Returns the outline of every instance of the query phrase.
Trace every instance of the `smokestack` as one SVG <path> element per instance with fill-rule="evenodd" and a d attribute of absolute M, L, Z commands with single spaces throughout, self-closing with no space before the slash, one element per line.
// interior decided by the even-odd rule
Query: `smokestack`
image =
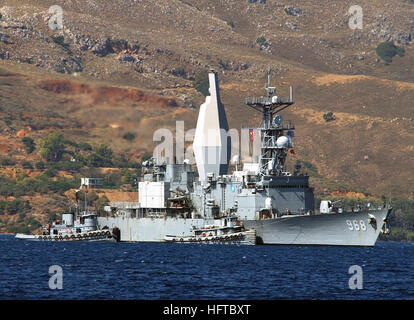
<path fill-rule="evenodd" d="M 229 128 L 223 104 L 221 103 L 217 75 L 213 72 L 209 72 L 209 88 L 210 95 L 206 97 L 205 101 L 200 107 L 196 130 L 194 138 L 193 147 L 197 168 L 199 175 L 200 181 L 207 181 L 207 173 L 213 173 L 216 177 L 227 173 L 231 152 L 231 140 L 228 134 Z"/>

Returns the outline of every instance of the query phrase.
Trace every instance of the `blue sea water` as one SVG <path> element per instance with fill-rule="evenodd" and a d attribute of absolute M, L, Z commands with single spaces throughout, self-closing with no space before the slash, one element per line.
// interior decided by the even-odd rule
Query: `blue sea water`
<path fill-rule="evenodd" d="M 414 243 L 379 242 L 372 248 L 338 247 L 240 246 L 193 244 L 65 242 L 36 242 L 15 240 L 13 236 L 0 235 L 0 299 L 142 299 L 146 300 L 165 299 L 237 299 L 271 300 L 278 299 L 414 299 Z M 49 289 L 49 267 L 53 265 L 61 266 L 63 273 L 63 289 Z M 349 267 L 358 264 L 362 269 L 362 289 L 350 290 L 349 285 Z"/>

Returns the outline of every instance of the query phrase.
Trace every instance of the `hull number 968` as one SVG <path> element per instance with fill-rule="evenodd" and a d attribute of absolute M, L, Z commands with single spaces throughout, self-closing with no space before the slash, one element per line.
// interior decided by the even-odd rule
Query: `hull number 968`
<path fill-rule="evenodd" d="M 364 221 L 362 220 L 346 220 L 346 224 L 347 224 L 349 230 L 354 231 L 366 231 L 366 225 Z"/>

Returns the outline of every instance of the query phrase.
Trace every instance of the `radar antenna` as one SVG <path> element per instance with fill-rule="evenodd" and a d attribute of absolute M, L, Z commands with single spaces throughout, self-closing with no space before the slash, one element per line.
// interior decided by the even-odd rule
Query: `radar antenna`
<path fill-rule="evenodd" d="M 290 98 L 281 98 L 276 95 L 276 87 L 271 87 L 271 70 L 269 66 L 268 73 L 268 81 L 265 87 L 267 95 L 266 97 L 251 98 L 246 98 L 245 103 L 252 108 L 262 113 L 262 121 L 261 126 L 259 129 L 261 136 L 260 173 L 262 176 L 275 175 L 282 175 L 284 171 L 286 157 L 288 150 L 292 146 L 289 138 L 281 139 L 279 144 L 278 138 L 284 136 L 284 130 L 294 130 L 294 126 L 290 122 L 286 123 L 283 123 L 283 119 L 278 113 L 287 108 L 294 103 L 293 100 L 292 87 L 290 86 Z"/>

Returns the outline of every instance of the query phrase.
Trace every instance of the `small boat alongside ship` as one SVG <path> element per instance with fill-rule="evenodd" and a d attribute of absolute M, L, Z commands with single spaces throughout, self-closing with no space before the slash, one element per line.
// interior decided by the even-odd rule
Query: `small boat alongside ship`
<path fill-rule="evenodd" d="M 200 228 L 193 227 L 193 234 L 190 236 L 184 236 L 166 235 L 163 239 L 164 242 L 192 243 L 219 244 L 256 245 L 256 231 L 253 229 L 246 229 L 236 215 L 229 217 L 221 218 L 221 225 L 206 225 Z"/>
<path fill-rule="evenodd" d="M 106 225 L 99 229 L 98 220 L 98 215 L 96 212 L 88 210 L 86 191 L 85 194 L 85 209 L 81 212 L 79 212 L 79 194 L 80 190 L 75 190 L 76 202 L 76 212 L 62 213 L 62 221 L 57 220 L 50 224 L 49 223 L 44 226 L 42 230 L 42 234 L 36 235 L 30 235 L 18 233 L 15 237 L 15 239 L 37 241 L 107 241 L 118 242 L 120 239 L 120 234 L 119 229 L 115 227 L 110 229 Z"/>
<path fill-rule="evenodd" d="M 38 241 L 111 241 L 115 242 L 120 240 L 117 235 L 116 228 L 112 229 L 106 228 L 98 229 L 97 220 L 98 215 L 94 212 L 82 212 L 81 214 L 71 213 L 64 213 L 62 216 L 62 222 L 56 221 L 43 227 L 42 235 L 30 235 L 18 233 L 15 237 L 16 239 Z"/>

